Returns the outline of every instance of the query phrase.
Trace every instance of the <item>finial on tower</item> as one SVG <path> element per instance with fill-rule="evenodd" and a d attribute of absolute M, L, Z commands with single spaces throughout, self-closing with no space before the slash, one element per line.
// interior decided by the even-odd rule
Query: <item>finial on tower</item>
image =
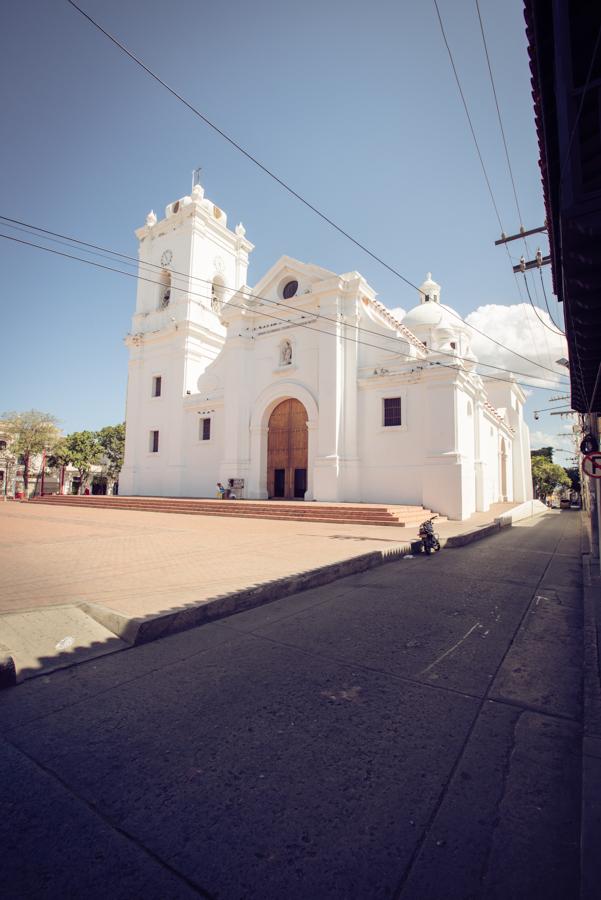
<path fill-rule="evenodd" d="M 151 210 L 148 214 L 146 218 L 146 224 L 149 228 L 150 227 L 154 226 L 157 222 L 157 217 L 153 210 Z"/>
<path fill-rule="evenodd" d="M 202 168 L 200 167 L 194 169 L 192 175 L 192 188 L 191 195 L 193 200 L 200 201 L 204 198 L 204 189 L 201 184 L 201 176 Z"/>
<path fill-rule="evenodd" d="M 420 299 L 420 303 L 433 302 L 440 303 L 440 285 L 433 280 L 431 272 L 428 272 L 425 280 L 419 288 Z"/>

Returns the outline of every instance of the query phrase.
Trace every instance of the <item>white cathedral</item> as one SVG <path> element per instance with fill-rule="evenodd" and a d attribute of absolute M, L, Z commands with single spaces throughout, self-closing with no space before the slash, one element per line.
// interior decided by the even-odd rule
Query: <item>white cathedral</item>
<path fill-rule="evenodd" d="M 454 519 L 463 519 L 500 501 L 521 502 L 531 498 L 529 433 L 523 417 L 524 394 L 512 376 L 504 380 L 484 379 L 476 370 L 477 361 L 470 347 L 470 329 L 456 312 L 441 302 L 441 288 L 428 276 L 419 291 L 419 303 L 399 321 L 377 300 L 375 291 L 357 271 L 340 274 L 284 256 L 251 288 L 246 284 L 249 255 L 253 249 L 241 224 L 228 229 L 226 213 L 206 198 L 200 184 L 189 195 L 169 204 L 161 221 L 151 212 L 139 231 L 139 276 L 136 309 L 126 343 L 129 349 L 125 459 L 118 486 L 122 495 L 215 497 L 217 482 L 232 486 L 239 498 L 422 505 Z"/>

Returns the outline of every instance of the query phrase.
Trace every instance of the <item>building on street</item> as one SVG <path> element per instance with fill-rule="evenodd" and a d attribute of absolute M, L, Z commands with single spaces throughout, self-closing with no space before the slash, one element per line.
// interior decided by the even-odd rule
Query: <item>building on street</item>
<path fill-rule="evenodd" d="M 137 234 L 140 244 L 140 280 L 131 333 L 125 338 L 129 351 L 125 461 L 118 484 L 121 495 L 215 496 L 217 481 L 232 488 L 238 497 L 423 505 L 455 519 L 464 519 L 498 501 L 521 502 L 531 498 L 529 433 L 523 417 L 525 395 L 513 377 L 485 379 L 478 374 L 468 326 L 454 310 L 441 302 L 441 288 L 428 273 L 412 308 L 400 322 L 377 300 L 376 293 L 357 270 L 341 274 L 285 256 L 278 260 L 252 289 L 246 284 L 249 256 L 253 249 L 241 224 L 229 229 L 226 213 L 204 196 L 203 188 L 196 184 L 191 194 L 168 205 L 163 220 L 151 212 Z"/>

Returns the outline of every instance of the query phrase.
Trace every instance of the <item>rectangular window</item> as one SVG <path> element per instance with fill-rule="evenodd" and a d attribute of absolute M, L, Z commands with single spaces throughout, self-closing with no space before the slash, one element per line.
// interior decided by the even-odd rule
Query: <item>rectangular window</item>
<path fill-rule="evenodd" d="M 152 397 L 161 397 L 162 380 L 162 376 L 154 376 L 152 382 Z"/>
<path fill-rule="evenodd" d="M 397 426 L 401 426 L 401 400 L 400 396 L 395 398 L 385 398 L 383 401 L 383 423 L 385 427 Z"/>
<path fill-rule="evenodd" d="M 208 441 L 211 437 L 211 418 L 201 418 L 199 425 L 199 439 L 203 441 Z"/>
<path fill-rule="evenodd" d="M 152 430 L 150 433 L 150 453 L 158 453 L 159 449 L 159 430 Z"/>

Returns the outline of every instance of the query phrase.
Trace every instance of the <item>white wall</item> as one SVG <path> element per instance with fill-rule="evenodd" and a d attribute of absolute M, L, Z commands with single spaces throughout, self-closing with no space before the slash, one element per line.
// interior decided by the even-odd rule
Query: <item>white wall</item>
<path fill-rule="evenodd" d="M 244 477 L 247 497 L 266 497 L 267 429 L 270 413 L 280 400 L 295 396 L 306 406 L 309 435 L 308 499 L 423 505 L 452 518 L 462 519 L 500 499 L 499 448 L 502 436 L 507 442 L 508 497 L 523 500 L 527 436 L 518 387 L 491 384 L 492 405 L 507 408 L 514 434 L 483 406 L 486 398 L 477 378 L 458 367 L 427 365 L 423 346 L 400 328 L 373 302 L 374 292 L 357 272 L 340 275 L 284 257 L 266 274 L 250 296 L 244 285 L 251 246 L 241 230 L 231 231 L 213 215 L 213 205 L 197 194 L 196 199 L 184 197 L 177 215 L 169 206 L 167 219 L 139 230 L 141 260 L 159 264 L 166 249 L 172 252 L 173 295 L 167 310 L 158 310 L 159 288 L 141 282 L 129 344 L 126 457 L 120 480 L 120 493 L 214 496 L 216 481 Z M 227 290 L 223 309 L 212 309 L 209 284 L 194 281 L 192 275 L 212 280 L 216 276 L 240 291 Z M 383 399 L 401 397 L 402 423 L 394 427 L 383 426 Z M 292 278 L 300 282 L 296 297 L 283 301 L 282 286 Z M 199 440 L 199 418 L 211 417 L 211 440 Z M 150 431 L 160 431 L 159 454 L 149 452 Z M 291 341 L 291 364 L 281 362 L 282 341 Z M 152 398 L 152 377 L 162 376 L 161 398 Z"/>

